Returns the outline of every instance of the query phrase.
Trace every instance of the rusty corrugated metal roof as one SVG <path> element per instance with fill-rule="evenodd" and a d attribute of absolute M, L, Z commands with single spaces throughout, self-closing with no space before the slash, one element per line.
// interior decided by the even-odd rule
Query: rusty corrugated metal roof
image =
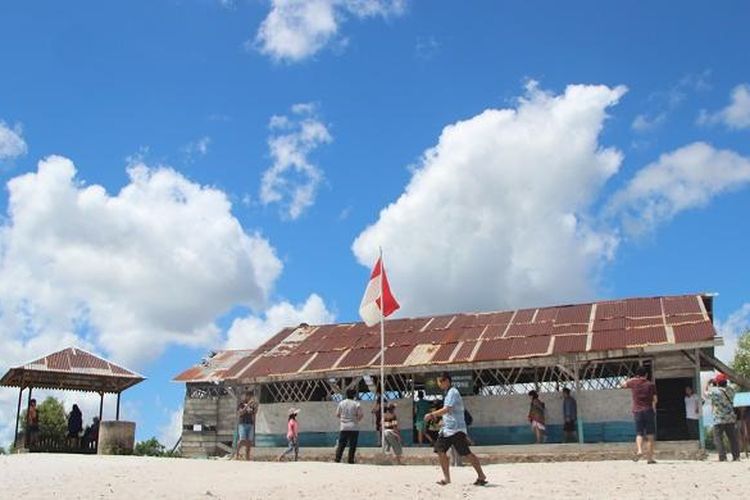
<path fill-rule="evenodd" d="M 235 366 L 247 361 L 247 360 L 254 351 L 249 349 L 237 349 L 235 350 L 228 350 L 216 351 L 207 357 L 200 363 L 190 368 L 176 376 L 172 381 L 179 382 L 188 382 L 192 383 L 203 382 L 219 382 L 238 373 L 232 370 Z"/>
<path fill-rule="evenodd" d="M 0 386 L 45 388 L 90 391 L 99 391 L 111 393 L 119 392 L 144 380 L 143 376 L 82 349 L 75 347 L 71 347 L 50 354 L 17 367 L 11 368 L 0 381 Z"/>
<path fill-rule="evenodd" d="M 407 365 L 411 366 L 503 360 L 564 354 L 614 350 L 655 345 L 677 344 L 712 340 L 716 333 L 698 295 L 636 298 L 498 312 L 451 314 L 429 317 L 386 320 L 386 363 L 390 366 Z M 378 326 L 368 327 L 360 323 L 315 326 L 303 325 L 281 331 L 253 353 L 246 356 L 227 371 L 226 378 L 250 378 L 294 373 L 313 376 L 317 372 L 376 368 L 379 363 L 380 334 Z"/>

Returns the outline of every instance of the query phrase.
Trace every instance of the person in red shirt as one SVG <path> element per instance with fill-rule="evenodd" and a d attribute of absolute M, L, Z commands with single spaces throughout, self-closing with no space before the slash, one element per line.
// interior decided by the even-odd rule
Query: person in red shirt
<path fill-rule="evenodd" d="M 656 463 L 654 459 L 654 447 L 656 423 L 655 417 L 657 402 L 657 397 L 655 385 L 647 378 L 647 371 L 645 367 L 639 367 L 636 371 L 636 376 L 624 382 L 621 387 L 626 388 L 631 390 L 632 400 L 632 409 L 634 417 L 636 432 L 636 447 L 637 449 L 635 459 L 637 462 L 644 454 L 643 448 L 644 436 L 646 443 L 646 450 L 645 455 L 649 464 Z"/>

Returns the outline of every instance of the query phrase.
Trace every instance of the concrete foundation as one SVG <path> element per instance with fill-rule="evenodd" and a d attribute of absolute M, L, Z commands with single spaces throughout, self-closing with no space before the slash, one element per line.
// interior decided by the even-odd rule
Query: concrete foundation
<path fill-rule="evenodd" d="M 99 434 L 98 455 L 126 455 L 133 453 L 135 441 L 135 422 L 119 421 L 103 421 L 100 423 Z"/>

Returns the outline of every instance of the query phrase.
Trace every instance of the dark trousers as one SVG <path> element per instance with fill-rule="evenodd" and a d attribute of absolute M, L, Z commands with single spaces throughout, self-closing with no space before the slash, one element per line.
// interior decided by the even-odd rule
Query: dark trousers
<path fill-rule="evenodd" d="M 727 457 L 725 448 L 723 443 L 722 434 L 726 435 L 729 442 L 732 454 L 734 460 L 739 460 L 740 456 L 739 445 L 735 423 L 727 423 L 725 424 L 714 424 L 714 436 L 716 447 L 718 451 L 720 460 L 724 461 Z"/>
<path fill-rule="evenodd" d="M 336 450 L 335 461 L 337 462 L 341 462 L 344 449 L 349 445 L 348 456 L 348 463 L 353 465 L 357 446 L 359 431 L 348 431 L 344 430 L 339 433 L 338 445 Z"/>
<path fill-rule="evenodd" d="M 687 431 L 688 436 L 690 440 L 699 440 L 699 420 L 695 419 L 686 419 Z"/>

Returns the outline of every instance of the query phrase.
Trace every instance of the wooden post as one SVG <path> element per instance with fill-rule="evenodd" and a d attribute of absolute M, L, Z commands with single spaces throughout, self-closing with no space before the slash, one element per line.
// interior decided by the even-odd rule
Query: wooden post
<path fill-rule="evenodd" d="M 99 438 L 101 434 L 102 421 L 103 411 L 103 404 L 104 392 L 100 392 L 99 420 L 99 427 L 97 431 L 96 448 L 98 454 L 99 444 Z"/>
<path fill-rule="evenodd" d="M 20 417 L 20 412 L 22 397 L 23 388 L 22 384 L 19 388 L 16 421 L 14 439 L 13 446 L 14 444 L 14 450 L 17 450 L 18 446 L 19 423 Z"/>
<path fill-rule="evenodd" d="M 27 398 L 27 420 L 28 418 L 28 409 L 30 406 L 31 401 L 32 397 L 32 387 L 29 387 L 29 390 Z M 25 445 L 28 447 L 29 443 L 28 437 L 29 439 L 28 432 L 28 428 L 27 426 L 27 430 L 24 434 Z"/>
<path fill-rule="evenodd" d="M 580 389 L 579 367 L 576 361 L 573 366 L 574 368 L 574 380 L 576 393 L 577 413 L 577 435 L 579 444 L 584 444 L 584 438 L 583 421 L 581 417 L 581 405 L 579 404 L 581 392 Z"/>
<path fill-rule="evenodd" d="M 121 392 L 118 392 L 117 394 L 116 413 L 116 420 L 119 421 L 120 411 L 120 402 Z"/>
<path fill-rule="evenodd" d="M 701 382 L 700 348 L 695 348 L 695 379 L 694 386 L 695 388 L 694 393 L 698 398 L 701 403 L 699 406 L 699 417 L 698 421 L 699 429 L 699 449 L 705 449 L 705 432 L 703 416 L 703 394 Z"/>

